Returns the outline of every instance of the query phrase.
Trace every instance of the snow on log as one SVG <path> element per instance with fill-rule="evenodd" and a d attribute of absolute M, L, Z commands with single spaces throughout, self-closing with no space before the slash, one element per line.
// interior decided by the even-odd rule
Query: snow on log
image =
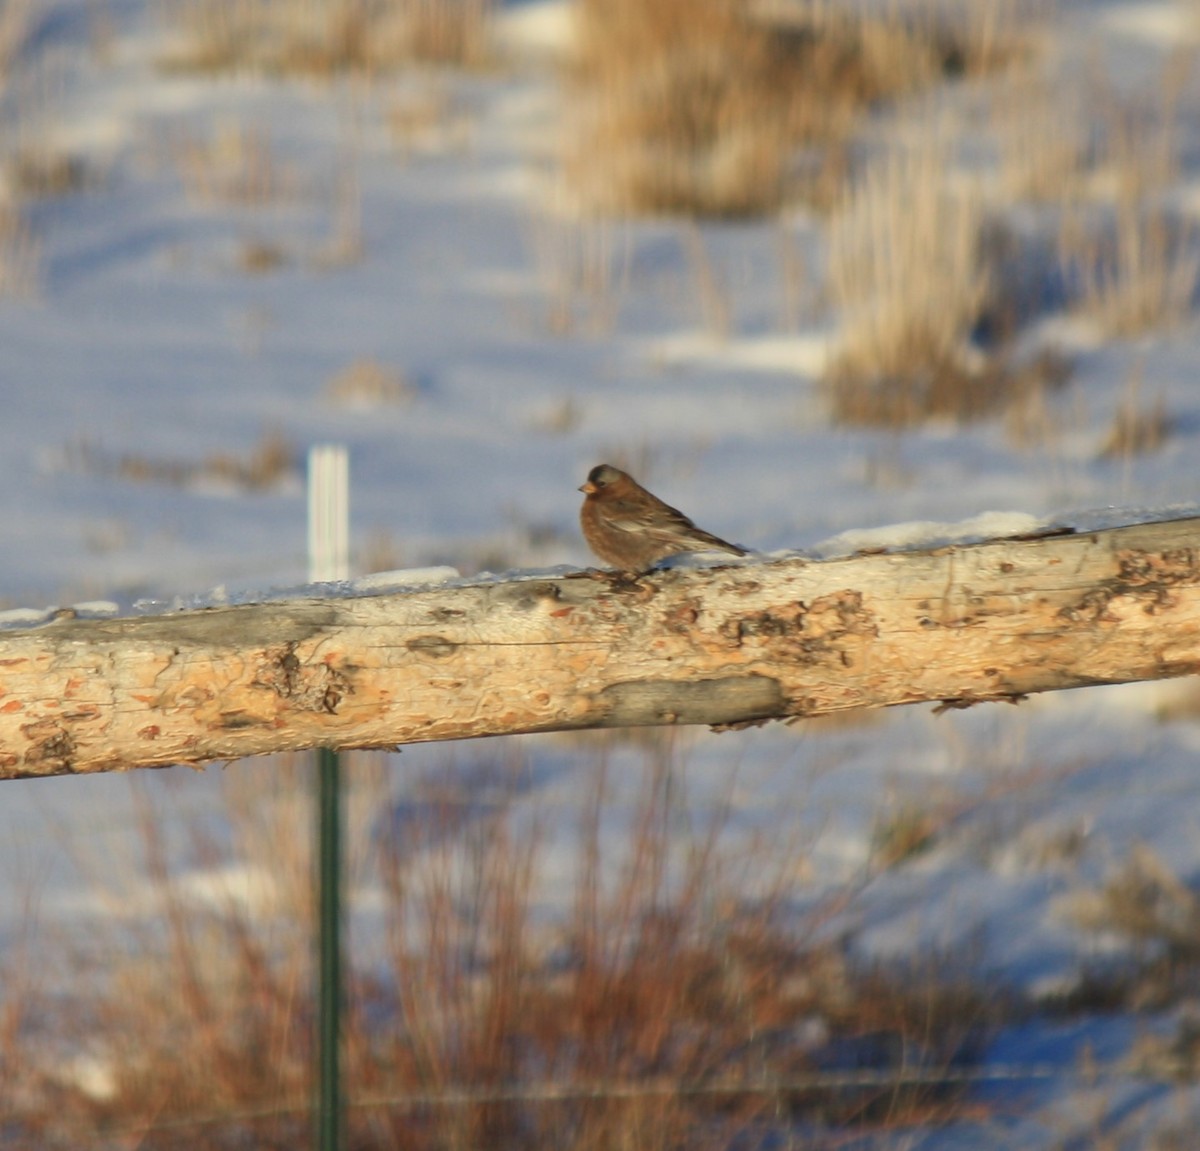
<path fill-rule="evenodd" d="M 595 572 L 350 598 L 288 600 L 147 617 L 98 620 L 62 619 L 31 630 L 0 632 L 0 779 L 207 762 L 312 747 L 373 748 L 510 733 L 663 724 L 731 725 L 925 701 L 957 706 L 1087 685 L 1180 676 L 1200 670 L 1200 518 L 1070 534 L 1012 538 L 917 552 L 866 554 L 819 562 L 790 559 L 716 568 L 663 570 L 636 578 Z"/>

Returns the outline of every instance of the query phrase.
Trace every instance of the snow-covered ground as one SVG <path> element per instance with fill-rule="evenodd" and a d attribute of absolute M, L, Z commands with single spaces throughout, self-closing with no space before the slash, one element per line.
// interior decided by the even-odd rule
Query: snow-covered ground
<path fill-rule="evenodd" d="M 27 210 L 41 252 L 35 291 L 0 304 L 0 608 L 102 599 L 130 603 L 297 584 L 305 578 L 305 502 L 299 469 L 250 492 L 205 461 L 248 454 L 272 432 L 297 447 L 340 441 L 351 450 L 353 540 L 360 563 L 501 570 L 590 562 L 576 528 L 577 486 L 593 463 L 616 457 L 710 530 L 761 551 L 864 545 L 866 530 L 913 520 L 938 525 L 999 511 L 998 522 L 1100 515 L 1118 520 L 1193 502 L 1200 435 L 1200 331 L 1194 326 L 1125 342 L 1075 338 L 1071 382 L 1050 400 L 1046 443 L 1022 446 L 1002 419 L 894 432 L 830 426 L 815 378 L 836 320 L 821 302 L 822 220 L 800 213 L 766 223 L 579 222 L 557 206 L 553 169 L 557 98 L 552 71 L 541 63 L 471 77 L 411 77 L 369 85 L 180 76 L 162 70 L 163 24 L 137 0 L 110 3 L 111 37 L 95 52 L 92 0 L 47 0 L 38 18 L 53 81 L 39 98 L 9 94 L 8 121 L 83 159 L 85 189 L 36 201 Z M 1035 991 L 1064 986 L 1119 941 L 1082 931 L 1069 909 L 1144 843 L 1185 883 L 1200 875 L 1200 731 L 1194 718 L 1163 718 L 1188 685 L 1098 689 L 939 717 L 914 708 L 856 726 L 681 733 L 675 751 L 693 804 L 729 803 L 729 835 L 805 834 L 813 891 L 866 873 L 880 821 L 920 804 L 950 813 L 929 851 L 867 883 L 844 924 L 865 954 L 889 955 L 968 946 L 1007 982 Z M 95 912 L 73 857 L 98 858 L 133 835 L 129 780 L 113 776 L 4 785 L 0 809 L 0 940 L 18 932 L 32 889 L 42 923 Z M 1022 1025 L 998 1043 L 995 1061 L 1056 1066 L 1062 1078 L 1023 1096 L 1010 1125 L 928 1146 L 1057 1147 L 1095 1128 L 1077 1073 L 1081 1048 L 1119 1062 L 1139 1029 L 1125 1019 L 1077 1028 Z M 1066 3 L 1060 49 L 1104 60 L 1126 86 L 1152 83 L 1189 26 L 1186 3 Z M 203 195 L 187 158 L 241 132 L 262 134 L 278 189 L 257 207 Z M 550 811 L 585 793 L 590 757 L 551 739 L 523 739 L 520 752 L 534 767 L 528 802 Z M 1135 379 L 1142 400 L 1161 400 L 1172 430 L 1158 451 L 1110 459 L 1100 452 Z M 176 770 L 143 781 L 183 819 L 218 812 L 222 778 Z M 1151 1121 L 1160 1110 L 1196 1106 L 1191 1095 L 1131 1079 L 1105 1096 L 1121 1123 Z M 552 46 L 564 19 L 557 3 L 512 5 L 510 37 Z M 385 125 L 389 108 L 420 105 L 432 92 L 444 103 L 434 125 L 401 145 Z M 391 391 L 348 398 L 333 383 L 349 365 L 370 359 L 390 373 Z M 395 761 L 396 788 L 439 769 L 447 749 L 422 746 Z M 612 770 L 632 789 L 645 764 L 635 745 L 614 752 Z M 258 274 L 241 268 L 250 245 L 273 245 L 279 263 Z M 1200 123 L 1200 88 L 1184 86 L 1185 123 Z M 1185 147 L 1181 203 L 1200 171 Z M 795 266 L 814 270 L 796 299 Z M 540 896 L 553 905 L 557 888 L 549 873 Z M 459 764 L 490 751 L 457 748 Z"/>

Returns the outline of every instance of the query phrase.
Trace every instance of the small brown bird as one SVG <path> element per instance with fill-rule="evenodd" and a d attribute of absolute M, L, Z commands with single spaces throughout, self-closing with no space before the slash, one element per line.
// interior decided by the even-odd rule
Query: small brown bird
<path fill-rule="evenodd" d="M 644 571 L 662 559 L 676 554 L 717 550 L 740 556 L 746 554 L 745 550 L 698 528 L 687 516 L 662 501 L 641 486 L 628 474 L 610 465 L 602 464 L 593 468 L 579 490 L 587 494 L 579 515 L 582 533 L 591 550 L 604 562 L 625 571 Z"/>

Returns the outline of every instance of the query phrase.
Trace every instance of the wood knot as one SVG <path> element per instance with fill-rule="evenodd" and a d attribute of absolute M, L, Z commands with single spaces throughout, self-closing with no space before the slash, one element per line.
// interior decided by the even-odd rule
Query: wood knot
<path fill-rule="evenodd" d="M 454 654 L 460 645 L 442 635 L 431 634 L 416 637 L 408 641 L 405 646 L 412 653 L 437 659 L 446 658 Z"/>
<path fill-rule="evenodd" d="M 354 690 L 349 678 L 327 661 L 305 662 L 297 655 L 297 643 L 289 642 L 279 649 L 266 653 L 267 657 L 257 670 L 252 686 L 269 690 L 297 710 L 335 714 L 342 699 Z M 239 726 L 238 713 L 231 713 L 224 718 L 226 726 Z"/>
<path fill-rule="evenodd" d="M 21 726 L 21 733 L 29 742 L 30 746 L 24 757 L 25 764 L 47 774 L 69 773 L 74 770 L 75 742 L 70 733 L 51 720 L 44 720 Z"/>

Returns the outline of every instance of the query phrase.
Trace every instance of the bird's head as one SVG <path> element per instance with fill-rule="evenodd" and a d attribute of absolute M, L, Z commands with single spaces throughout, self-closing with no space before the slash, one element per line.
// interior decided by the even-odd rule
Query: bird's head
<path fill-rule="evenodd" d="M 578 489 L 588 495 L 593 495 L 616 483 L 628 478 L 624 472 L 608 464 L 601 464 L 592 468 L 588 474 L 586 482 Z"/>

